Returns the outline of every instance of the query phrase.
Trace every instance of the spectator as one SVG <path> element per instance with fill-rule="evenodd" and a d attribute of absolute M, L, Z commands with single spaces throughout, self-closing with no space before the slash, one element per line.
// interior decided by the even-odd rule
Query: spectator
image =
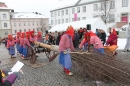
<path fill-rule="evenodd" d="M 130 51 L 129 49 L 130 47 L 130 23 L 129 23 L 126 29 L 126 34 L 127 40 L 124 50 L 124 52 L 129 51 Z"/>
<path fill-rule="evenodd" d="M 77 31 L 75 31 L 74 38 L 74 47 L 77 48 L 78 48 L 79 44 L 79 35 Z"/>
<path fill-rule="evenodd" d="M 106 34 L 104 30 L 101 30 L 101 34 L 100 38 L 103 44 L 104 45 L 106 41 Z"/>
<path fill-rule="evenodd" d="M 56 41 L 58 36 L 58 32 L 56 31 L 55 31 L 54 35 L 55 41 L 55 43 L 56 45 Z"/>

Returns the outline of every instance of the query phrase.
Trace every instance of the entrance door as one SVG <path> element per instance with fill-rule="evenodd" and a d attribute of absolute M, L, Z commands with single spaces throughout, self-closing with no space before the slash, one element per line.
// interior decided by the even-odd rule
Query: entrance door
<path fill-rule="evenodd" d="M 120 21 L 125 22 L 129 23 L 128 22 L 128 16 L 124 16 L 124 18 L 122 15 L 122 20 Z"/>

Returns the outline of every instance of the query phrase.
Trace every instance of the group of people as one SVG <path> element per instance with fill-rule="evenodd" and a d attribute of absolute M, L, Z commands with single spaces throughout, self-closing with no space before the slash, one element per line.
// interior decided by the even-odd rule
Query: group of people
<path fill-rule="evenodd" d="M 91 46 L 93 46 L 93 49 L 97 51 L 102 54 L 105 54 L 104 48 L 107 48 L 108 46 L 108 50 L 109 49 L 113 52 L 113 56 L 117 55 L 116 49 L 118 48 L 117 43 L 117 39 L 118 39 L 116 31 L 114 28 L 111 28 L 109 29 L 110 35 L 105 43 L 105 39 L 103 40 L 101 40 L 99 36 L 97 34 L 86 28 L 87 29 L 82 30 L 84 31 L 83 34 L 84 32 L 83 38 L 80 44 L 79 43 L 79 48 L 82 49 L 84 49 L 84 51 L 90 51 Z M 63 69 L 67 75 L 73 75 L 73 73 L 69 70 L 71 70 L 72 64 L 70 53 L 71 52 L 75 51 L 74 50 L 74 46 L 73 42 L 75 35 L 75 33 L 73 32 L 75 32 L 72 26 L 69 26 L 62 36 L 61 36 L 59 44 L 59 49 L 60 53 L 59 58 L 59 62 L 63 67 Z M 79 38 L 82 38 L 80 34 Z"/>
<path fill-rule="evenodd" d="M 25 33 L 23 32 L 24 33 L 17 32 L 17 36 L 14 38 L 10 33 L 8 36 L 7 46 L 6 46 L 8 50 L 10 55 L 11 55 L 11 58 L 16 58 L 12 56 L 16 55 L 15 54 L 15 46 L 16 44 L 17 54 L 20 54 L 22 59 L 27 59 L 27 54 L 28 56 L 27 51 L 27 49 L 29 46 L 34 47 L 34 43 L 35 41 L 42 42 L 42 33 L 40 32 L 38 32 L 37 37 L 34 33 L 34 31 L 30 31 Z"/>

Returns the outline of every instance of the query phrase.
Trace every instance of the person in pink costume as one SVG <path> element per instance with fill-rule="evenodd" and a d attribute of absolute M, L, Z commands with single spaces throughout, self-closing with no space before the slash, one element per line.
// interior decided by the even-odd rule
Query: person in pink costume
<path fill-rule="evenodd" d="M 24 39 L 23 41 L 25 33 L 22 33 L 21 37 L 20 38 L 20 45 L 19 52 L 21 55 L 22 57 L 23 55 L 23 45 Z"/>
<path fill-rule="evenodd" d="M 94 51 L 95 50 L 103 54 L 105 54 L 103 45 L 100 39 L 99 40 L 99 36 L 98 38 L 97 35 L 91 31 L 90 32 L 90 45 L 91 43 L 94 47 Z"/>
<path fill-rule="evenodd" d="M 17 54 L 19 54 L 20 44 L 20 37 L 21 33 L 19 32 L 17 32 L 16 41 Z"/>
<path fill-rule="evenodd" d="M 70 28 L 68 28 L 66 32 L 61 38 L 59 45 L 59 49 L 60 53 L 59 58 L 59 63 L 63 66 L 64 70 L 67 75 L 74 75 L 72 74 L 74 73 L 70 72 L 71 66 L 72 68 L 72 63 L 70 53 L 69 52 L 74 50 L 73 41 L 72 43 L 72 38 L 74 35 L 74 30 L 71 26 Z"/>
<path fill-rule="evenodd" d="M 30 42 L 31 46 L 34 47 L 34 41 L 37 41 L 37 37 L 35 36 L 33 31 L 31 31 Z"/>
<path fill-rule="evenodd" d="M 24 41 L 23 44 L 23 55 L 22 59 L 27 59 L 27 50 L 29 46 L 31 46 L 27 37 L 25 37 L 29 34 L 26 34 L 23 40 Z"/>
<path fill-rule="evenodd" d="M 15 46 L 14 48 L 15 44 L 15 41 L 12 36 L 11 34 L 9 35 L 8 35 L 7 48 L 9 52 L 9 53 L 11 56 L 11 58 L 16 58 L 12 56 L 15 55 Z"/>

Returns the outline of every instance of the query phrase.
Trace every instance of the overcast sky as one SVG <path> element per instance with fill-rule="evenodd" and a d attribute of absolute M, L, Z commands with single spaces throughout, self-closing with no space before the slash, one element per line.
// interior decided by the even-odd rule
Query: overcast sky
<path fill-rule="evenodd" d="M 41 13 L 46 16 L 50 18 L 50 9 L 52 9 L 53 8 L 55 3 L 57 3 L 58 0 L 0 0 L 0 2 L 5 2 L 6 4 L 9 8 L 14 9 L 15 12 L 37 12 Z"/>

